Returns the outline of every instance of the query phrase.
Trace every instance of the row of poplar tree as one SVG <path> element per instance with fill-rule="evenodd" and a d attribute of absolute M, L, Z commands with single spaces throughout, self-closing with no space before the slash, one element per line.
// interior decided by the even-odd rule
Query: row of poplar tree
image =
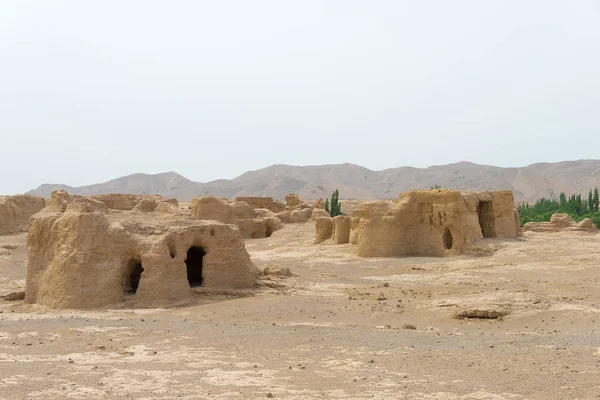
<path fill-rule="evenodd" d="M 563 193 L 560 194 L 558 199 L 552 199 L 542 198 L 532 205 L 528 203 L 523 203 L 518 208 L 520 215 L 522 225 L 527 222 L 542 222 L 549 221 L 553 213 L 568 213 L 574 220 L 579 221 L 585 218 L 591 218 L 596 226 L 600 228 L 600 204 L 598 187 L 594 189 L 590 189 L 587 198 L 582 197 L 582 195 L 571 195 L 568 197 Z"/>

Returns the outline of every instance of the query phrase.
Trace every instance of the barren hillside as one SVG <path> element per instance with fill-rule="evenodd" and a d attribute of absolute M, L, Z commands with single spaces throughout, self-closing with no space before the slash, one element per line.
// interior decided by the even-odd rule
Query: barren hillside
<path fill-rule="evenodd" d="M 72 187 L 60 184 L 45 184 L 27 193 L 47 197 L 52 190 L 63 188 L 72 193 L 87 195 L 115 192 L 122 192 L 142 194 L 155 193 L 184 200 L 207 194 L 231 198 L 238 196 L 271 196 L 281 200 L 288 192 L 295 192 L 305 199 L 314 199 L 328 196 L 336 187 L 345 199 L 395 198 L 401 191 L 429 188 L 435 185 L 462 190 L 475 190 L 508 189 L 514 192 L 517 200 L 533 201 L 543 196 L 554 197 L 561 193 L 585 193 L 590 187 L 600 186 L 600 160 L 580 160 L 554 163 L 542 163 L 516 168 L 505 168 L 475 164 L 466 162 L 423 168 L 402 167 L 376 171 L 352 164 L 305 166 L 273 165 L 263 169 L 247 172 L 231 180 L 223 179 L 205 183 L 194 182 L 174 172 L 151 175 L 139 173 L 118 178 L 103 183 L 79 187 Z"/>

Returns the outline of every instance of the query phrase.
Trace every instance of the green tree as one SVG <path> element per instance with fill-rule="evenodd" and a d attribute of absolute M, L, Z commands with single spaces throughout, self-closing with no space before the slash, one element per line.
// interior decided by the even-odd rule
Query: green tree
<path fill-rule="evenodd" d="M 594 210 L 594 206 L 592 190 L 590 188 L 588 196 L 588 212 L 590 212 Z"/>
<path fill-rule="evenodd" d="M 325 201 L 324 208 L 326 212 L 330 213 L 329 199 L 326 199 Z"/>
<path fill-rule="evenodd" d="M 541 198 L 533 204 L 524 202 L 518 206 L 521 219 L 521 225 L 528 222 L 548 222 L 554 213 L 568 213 L 577 223 L 585 218 L 591 218 L 594 224 L 600 228 L 600 216 L 598 195 L 596 194 L 599 190 L 595 189 L 592 194 L 591 203 L 588 194 L 588 199 L 582 199 L 582 196 L 574 194 L 567 198 L 562 192 L 558 200 L 552 199 Z"/>
<path fill-rule="evenodd" d="M 337 215 L 342 215 L 341 209 L 341 205 L 339 202 L 339 192 L 337 189 L 333 192 L 329 206 L 329 210 L 326 209 L 332 217 L 339 216 Z"/>

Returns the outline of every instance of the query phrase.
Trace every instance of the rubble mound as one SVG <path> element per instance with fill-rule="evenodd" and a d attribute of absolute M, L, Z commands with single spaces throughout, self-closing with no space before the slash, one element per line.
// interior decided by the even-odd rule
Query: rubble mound
<path fill-rule="evenodd" d="M 286 206 L 281 201 L 276 201 L 271 197 L 236 197 L 234 202 L 244 202 L 248 204 L 252 209 L 267 209 L 275 213 L 277 213 L 285 210 Z"/>
<path fill-rule="evenodd" d="M 282 228 L 281 220 L 276 217 L 270 210 L 261 208 L 256 210 L 251 207 L 248 203 L 241 201 L 228 202 L 226 199 L 221 199 L 211 196 L 207 196 L 193 199 L 191 205 L 192 217 L 204 220 L 214 220 L 229 224 L 237 225 L 241 232 L 244 238 L 261 238 L 270 237 L 276 231 Z"/>
<path fill-rule="evenodd" d="M 568 214 L 562 213 L 556 213 L 558 214 L 553 214 L 549 222 L 528 222 L 523 227 L 523 232 L 538 232 L 543 233 L 566 232 L 578 232 L 597 233 L 598 230 L 590 218 L 586 218 L 578 223 L 576 223 Z"/>
<path fill-rule="evenodd" d="M 45 199 L 40 197 L 27 195 L 15 195 L 13 196 L 0 196 L 0 234 L 12 234 L 27 231 L 29 224 L 29 218 L 34 214 L 45 208 Z"/>

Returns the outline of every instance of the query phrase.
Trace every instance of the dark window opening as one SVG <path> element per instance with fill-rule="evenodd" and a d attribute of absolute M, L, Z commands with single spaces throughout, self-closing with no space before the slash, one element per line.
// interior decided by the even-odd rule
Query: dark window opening
<path fill-rule="evenodd" d="M 125 292 L 131 294 L 135 294 L 138 288 L 142 273 L 144 272 L 141 261 L 138 259 L 133 259 L 128 261 L 127 268 L 127 272 L 126 281 L 124 289 Z"/>
<path fill-rule="evenodd" d="M 202 268 L 203 258 L 206 253 L 202 248 L 197 246 L 192 246 L 187 252 L 187 257 L 185 262 L 187 269 L 187 276 L 190 287 L 198 287 L 202 285 L 203 278 L 202 273 Z"/>
<path fill-rule="evenodd" d="M 494 217 L 492 207 L 492 201 L 483 201 L 478 204 L 477 210 L 479 222 L 481 228 L 482 234 L 484 238 L 495 237 L 494 221 Z"/>
<path fill-rule="evenodd" d="M 451 249 L 453 244 L 453 238 L 451 233 L 449 229 L 447 228 L 446 228 L 443 235 L 443 239 L 444 247 L 447 249 Z"/>
<path fill-rule="evenodd" d="M 265 237 L 269 238 L 270 236 L 271 238 L 272 232 L 273 234 L 272 229 L 270 225 L 267 225 L 266 228 L 265 233 Z"/>

